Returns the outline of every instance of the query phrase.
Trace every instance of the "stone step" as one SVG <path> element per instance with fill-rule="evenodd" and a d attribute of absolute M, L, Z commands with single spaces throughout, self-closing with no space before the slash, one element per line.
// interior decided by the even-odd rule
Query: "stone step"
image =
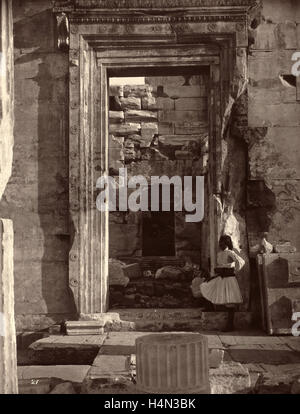
<path fill-rule="evenodd" d="M 205 312 L 198 309 L 113 309 L 113 313 L 109 313 L 110 317 L 105 326 L 105 331 L 146 331 L 150 332 L 173 331 L 222 331 L 225 327 L 227 322 L 228 312 Z M 236 312 L 235 319 L 235 328 L 241 330 L 248 329 L 251 325 L 251 312 Z"/>
<path fill-rule="evenodd" d="M 104 335 L 86 335 L 78 336 L 54 335 L 38 340 L 32 343 L 29 348 L 18 353 L 18 365 L 91 365 L 106 337 L 105 333 Z"/>
<path fill-rule="evenodd" d="M 114 286 L 110 286 L 110 304 L 112 308 L 129 308 L 133 307 L 138 309 L 143 308 L 197 308 L 201 307 L 201 300 L 193 297 L 191 289 L 191 281 L 187 280 L 177 281 L 172 281 L 164 279 L 156 279 L 148 277 L 140 277 L 142 278 L 130 280 L 130 281 L 126 287 Z"/>

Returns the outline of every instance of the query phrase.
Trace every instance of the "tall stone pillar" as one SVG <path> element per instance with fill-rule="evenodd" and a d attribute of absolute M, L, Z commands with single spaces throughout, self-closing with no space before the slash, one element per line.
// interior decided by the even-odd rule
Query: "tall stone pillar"
<path fill-rule="evenodd" d="M 0 394 L 8 394 L 17 393 L 17 384 L 16 349 L 16 338 L 14 314 L 14 293 L 13 250 L 13 226 L 11 220 L 4 219 L 0 219 Z"/>
<path fill-rule="evenodd" d="M 16 338 L 14 312 L 14 283 L 13 260 L 13 225 L 11 220 L 4 219 L 0 219 L 0 394 L 18 393 L 16 359 Z M 13 62 L 13 31 L 12 8 L 12 0 L 0 0 L 0 200 L 11 175 L 13 154 L 13 130 L 14 118 L 13 113 L 14 109 L 13 94 L 13 73 L 14 69 Z"/>

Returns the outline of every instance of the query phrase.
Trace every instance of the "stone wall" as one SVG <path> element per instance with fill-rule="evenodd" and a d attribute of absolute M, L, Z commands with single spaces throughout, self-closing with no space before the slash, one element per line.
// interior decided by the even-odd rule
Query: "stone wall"
<path fill-rule="evenodd" d="M 68 54 L 57 50 L 55 24 L 51 0 L 24 0 L 14 3 L 15 69 L 15 145 L 12 175 L 0 203 L 0 216 L 13 219 L 15 236 L 15 296 L 18 327 L 23 329 L 42 328 L 68 317 L 75 312 L 72 296 L 68 287 L 68 254 L 71 243 L 68 208 Z M 232 127 L 227 140 L 227 154 L 224 158 L 224 188 L 234 189 L 230 205 L 233 209 L 225 212 L 224 226 L 238 222 L 238 241 L 245 252 L 259 241 L 261 231 L 268 231 L 271 243 L 289 240 L 300 250 L 299 219 L 299 134 L 300 130 L 299 97 L 299 82 L 285 76 L 291 73 L 291 55 L 300 48 L 300 7 L 293 0 L 263 0 L 263 7 L 257 10 L 250 20 L 248 58 L 248 88 L 234 106 Z M 203 171 L 198 160 L 184 159 L 188 155 L 181 146 L 172 158 L 168 148 L 169 137 L 202 134 L 206 128 L 194 113 L 186 125 L 186 117 L 191 109 L 188 105 L 200 98 L 196 85 L 168 85 L 161 79 L 155 84 L 153 77 L 147 79 L 156 95 L 144 91 L 144 95 L 135 96 L 133 91 L 123 98 L 140 98 L 140 103 L 130 111 L 152 111 L 158 119 L 141 119 L 133 112 L 126 116 L 122 108 L 114 108 L 110 124 L 125 127 L 124 131 L 111 130 L 110 150 L 116 157 L 111 167 L 116 169 L 126 164 L 132 174 L 156 175 L 195 174 Z M 131 232 L 124 232 L 124 239 L 115 241 L 111 238 L 112 256 L 142 253 L 137 237 L 128 239 L 128 235 L 137 231 L 136 217 L 128 215 L 126 225 Z M 11 145 L 5 145 L 5 150 L 0 155 L 9 160 L 12 154 Z M 116 229 L 125 222 L 123 217 L 112 221 Z M 243 282 L 247 292 L 249 279 L 248 273 Z M 166 110 L 159 114 L 158 99 Z M 138 142 L 128 138 L 130 134 L 138 136 Z M 119 252 L 120 243 L 128 249 Z M 8 117 L 12 116 L 11 107 L 7 107 Z M 184 94 L 184 88 L 189 89 L 189 95 Z M 164 143 L 159 138 L 160 134 L 165 137 Z M 10 174 L 8 169 L 3 184 Z M 126 129 L 127 120 L 132 126 Z M 110 235 L 121 234 L 115 230 Z M 183 245 L 181 251 L 189 252 Z M 244 182 L 248 182 L 246 194 Z M 187 229 L 186 234 L 194 234 Z"/>
<path fill-rule="evenodd" d="M 290 74 L 293 62 L 291 58 L 294 52 L 300 49 L 300 4 L 294 1 L 264 0 L 262 7 L 253 18 L 250 31 L 249 68 L 249 82 L 248 91 L 249 99 L 248 124 L 251 132 L 245 135 L 248 142 L 249 171 L 248 202 L 248 231 L 250 248 L 257 243 L 259 231 L 269 232 L 268 238 L 272 244 L 282 241 L 289 241 L 300 250 L 300 209 L 299 188 L 300 170 L 299 166 L 300 152 L 299 142 L 300 130 L 300 115 L 299 82 Z"/>
<path fill-rule="evenodd" d="M 152 175 L 165 176 L 205 175 L 207 171 L 208 152 L 207 85 L 206 75 L 197 76 L 188 75 L 184 76 L 150 76 L 146 78 L 145 85 L 110 87 L 110 110 L 109 165 L 111 174 L 117 174 L 120 167 L 127 167 L 129 176 L 142 174 L 149 180 Z M 110 213 L 110 257 L 142 256 L 142 213 L 124 212 Z M 201 223 L 185 223 L 185 213 L 175 212 L 175 254 L 180 257 L 191 257 L 196 263 L 200 263 L 201 247 Z"/>
<path fill-rule="evenodd" d="M 42 0 L 37 2 L 31 1 L 14 2 L 13 14 L 14 18 L 15 75 L 15 143 L 12 175 L 3 196 L 0 206 L 0 215 L 11 218 L 14 222 L 15 242 L 15 294 L 17 329 L 43 328 L 53 321 L 59 321 L 74 311 L 72 299 L 68 289 L 68 253 L 70 243 L 68 221 L 68 54 L 57 51 L 55 28 L 55 21 L 52 11 L 52 2 Z"/>

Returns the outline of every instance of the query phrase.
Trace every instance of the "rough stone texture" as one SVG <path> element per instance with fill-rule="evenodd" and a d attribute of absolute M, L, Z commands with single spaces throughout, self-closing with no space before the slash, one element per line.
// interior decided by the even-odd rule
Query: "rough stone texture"
<path fill-rule="evenodd" d="M 75 313 L 73 299 L 68 287 L 68 252 L 73 239 L 72 222 L 69 227 L 68 196 L 68 57 L 66 53 L 58 52 L 54 41 L 56 29 L 52 13 L 52 2 L 47 0 L 36 2 L 26 0 L 14 4 L 15 32 L 15 151 L 13 173 L 2 199 L 0 214 L 14 219 L 15 239 L 15 280 L 17 324 L 20 329 L 44 328 Z M 249 107 L 249 111 L 242 99 L 238 101 L 240 134 L 234 134 L 232 129 L 224 141 L 224 172 L 222 201 L 230 191 L 233 198 L 223 205 L 223 230 L 231 231 L 236 244 L 240 244 L 244 252 L 256 242 L 261 230 L 268 231 L 272 244 L 288 240 L 299 249 L 299 185 L 298 141 L 299 131 L 299 81 L 297 88 L 285 84 L 282 75 L 290 74 L 292 53 L 299 48 L 299 9 L 293 1 L 265 0 L 257 29 L 252 29 L 249 44 L 248 69 L 244 59 L 237 59 L 245 65 L 241 68 L 249 81 L 245 100 Z M 153 77 L 152 85 L 132 88 L 114 88 L 110 93 L 112 97 L 134 97 L 148 102 L 145 111 L 154 111 L 149 95 L 170 103 L 186 103 L 188 98 L 205 99 L 208 93 L 203 76 L 186 78 L 182 76 L 174 76 L 168 85 L 168 77 Z M 146 131 L 143 142 L 144 148 L 127 147 L 126 160 L 132 173 L 141 172 L 147 176 L 161 173 L 186 175 L 201 171 L 199 164 L 185 159 L 170 159 L 170 154 L 156 145 L 147 152 L 156 132 Z M 174 111 L 175 106 L 165 115 L 161 109 L 157 130 L 160 135 L 197 135 L 207 130 L 206 111 Z M 116 133 L 121 137 L 141 133 L 142 123 L 122 124 L 123 129 Z M 248 263 L 239 278 L 247 306 L 249 280 Z M 136 225 L 129 234 L 135 234 L 128 255 L 141 251 L 138 229 Z M 253 186 L 258 195 L 256 200 L 247 200 L 244 185 L 248 178 L 248 188 Z M 120 247 L 130 239 L 122 236 L 115 244 L 114 256 Z M 123 166 L 121 150 L 113 168 Z M 178 254 L 199 251 L 185 246 Z M 236 32 L 238 42 L 244 35 L 245 47 L 248 43 L 245 34 Z M 110 124 L 112 133 L 116 132 L 119 124 Z M 247 50 L 238 50 L 242 55 Z"/>
<path fill-rule="evenodd" d="M 7 183 L 11 175 L 12 169 L 13 150 L 14 140 L 13 132 L 14 122 L 14 97 L 13 90 L 14 86 L 13 65 L 13 45 L 12 22 L 12 4 L 11 0 L 3 0 L 2 5 L 2 12 L 0 24 L 0 48 L 1 52 L 0 57 L 0 118 L 0 201 Z"/>
<path fill-rule="evenodd" d="M 126 123 L 121 125 L 116 125 L 111 123 L 109 127 L 109 131 L 113 134 L 118 134 L 116 135 L 123 136 L 137 133 L 139 132 L 141 128 L 140 123 Z"/>
<path fill-rule="evenodd" d="M 110 259 L 109 264 L 109 285 L 112 286 L 120 286 L 125 287 L 129 284 L 129 279 L 125 274 L 123 270 L 123 265 L 114 260 Z"/>
<path fill-rule="evenodd" d="M 194 174 L 201 175 L 205 173 L 207 166 L 204 159 L 208 152 L 207 119 L 206 115 L 207 103 L 207 90 L 205 84 L 205 75 L 190 77 L 188 86 L 183 76 L 147 77 L 144 85 L 132 85 L 122 86 L 125 98 L 119 98 L 121 88 L 110 88 L 110 95 L 120 102 L 124 115 L 124 121 L 120 111 L 112 111 L 116 101 L 110 101 L 110 128 L 111 134 L 109 143 L 109 163 L 110 169 L 116 176 L 118 169 L 124 161 L 130 175 L 142 174 L 148 178 L 152 175 L 189 175 Z M 123 214 L 117 213 L 110 213 L 110 257 L 128 257 L 142 254 L 142 216 L 138 213 Z M 175 223 L 175 243 L 176 255 L 184 257 L 191 257 L 199 264 L 201 244 L 200 240 L 201 228 L 199 224 L 194 225 L 184 223 L 184 213 L 180 219 L 177 213 Z M 133 306 L 135 301 L 138 308 L 144 302 L 149 306 L 156 306 L 163 307 L 170 306 L 175 307 L 180 306 L 180 301 L 174 301 L 172 297 L 165 301 L 161 299 L 140 301 L 134 299 L 134 287 L 130 285 L 128 294 L 112 288 L 111 305 L 119 305 Z M 189 113 L 190 118 L 196 117 L 200 121 L 188 122 L 186 118 L 180 123 L 177 117 L 167 122 L 157 120 L 158 113 L 164 113 L 175 112 L 175 104 L 179 112 Z M 186 295 L 186 300 L 182 302 L 182 306 L 186 306 L 189 301 L 194 302 L 188 285 L 182 289 L 182 293 Z M 178 84 L 178 96 L 174 98 L 167 94 L 173 94 Z M 143 110 L 133 109 L 141 106 Z M 161 90 L 161 81 L 165 82 Z M 132 120 L 138 123 L 129 124 Z M 116 124 L 116 118 L 121 122 Z"/>
<path fill-rule="evenodd" d="M 157 112 L 153 111 L 138 110 L 128 109 L 125 113 L 125 118 L 126 122 L 130 122 L 134 121 L 141 122 L 148 122 L 155 121 L 157 118 Z"/>
<path fill-rule="evenodd" d="M 120 98 L 121 108 L 124 109 L 141 110 L 141 99 L 131 96 L 130 97 L 124 98 Z M 129 118 L 129 113 L 128 116 Z"/>
<path fill-rule="evenodd" d="M 299 5 L 291 1 L 284 2 L 264 0 L 261 15 L 260 23 L 252 33 L 254 40 L 249 57 L 249 127 L 253 129 L 260 127 L 266 127 L 266 133 L 250 144 L 249 151 L 250 180 L 263 180 L 266 184 L 268 190 L 273 193 L 276 201 L 274 208 L 268 211 L 268 218 L 267 231 L 269 231 L 269 241 L 273 244 L 283 241 L 289 241 L 299 249 L 300 248 L 299 227 L 299 208 L 297 200 L 299 193 L 299 147 L 298 138 L 300 133 L 299 114 L 300 107 L 297 98 L 297 88 L 284 82 L 282 76 L 291 74 L 292 61 L 290 56 L 299 49 L 299 34 L 300 12 Z M 258 230 L 252 222 L 248 225 L 250 244 L 254 244 Z"/>
<path fill-rule="evenodd" d="M 250 380 L 250 376 L 248 370 L 239 363 L 233 362 L 223 364 L 218 368 L 210 369 L 210 377 L 211 394 L 237 394 L 248 393 L 251 384 Z"/>
<path fill-rule="evenodd" d="M 114 111 L 110 110 L 109 113 L 109 118 L 111 123 L 115 122 L 118 123 L 122 122 L 124 119 L 124 112 L 122 111 Z"/>
<path fill-rule="evenodd" d="M 138 331 L 159 332 L 168 331 L 220 331 L 226 327 L 228 312 L 209 312 L 203 311 L 199 308 L 187 309 L 176 308 L 172 309 L 140 309 L 134 308 L 130 309 L 114 309 L 115 315 L 107 322 L 105 327 L 108 332 L 113 331 L 123 331 Z M 251 314 L 248 312 L 237 312 L 235 315 L 235 325 L 236 329 L 246 330 L 250 328 L 251 324 Z"/>
<path fill-rule="evenodd" d="M 245 261 L 245 265 L 237 275 L 237 276 L 243 299 L 242 309 L 245 310 L 249 308 L 250 286 L 250 274 L 248 254 L 248 245 L 246 221 L 246 193 L 247 171 L 247 147 L 242 136 L 238 135 L 234 129 L 234 125 L 242 123 L 247 119 L 247 94 L 243 93 L 236 101 L 232 110 L 231 128 L 229 130 L 223 143 L 222 154 L 223 164 L 222 173 L 223 199 L 218 198 L 217 202 L 217 206 L 221 229 L 220 234 L 224 233 L 230 235 L 232 239 L 234 248 L 239 252 Z"/>
<path fill-rule="evenodd" d="M 24 329 L 23 319 L 27 319 L 26 326 L 33 329 L 35 317 L 41 320 L 49 315 L 57 322 L 76 311 L 68 286 L 68 252 L 70 241 L 70 233 L 68 211 L 68 110 L 67 102 L 68 96 L 68 54 L 58 51 L 54 39 L 55 20 L 53 18 L 51 1 L 30 2 L 30 0 L 13 4 L 15 61 L 15 133 L 14 161 L 12 175 L 4 193 L 0 206 L 0 215 L 12 219 L 14 223 L 15 241 L 14 247 L 15 251 L 15 308 L 18 327 Z"/>

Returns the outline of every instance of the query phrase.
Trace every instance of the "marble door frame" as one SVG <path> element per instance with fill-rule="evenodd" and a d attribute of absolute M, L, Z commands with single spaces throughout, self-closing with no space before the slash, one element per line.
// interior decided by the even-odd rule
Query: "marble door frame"
<path fill-rule="evenodd" d="M 222 135 L 224 127 L 224 115 L 229 104 L 234 77 L 243 78 L 248 45 L 247 24 L 247 12 L 250 1 L 241 0 L 232 2 L 230 7 L 219 7 L 214 13 L 202 7 L 187 9 L 186 14 L 175 16 L 166 12 L 162 15 L 129 13 L 129 10 L 99 10 L 90 6 L 88 1 L 80 8 L 76 8 L 77 2 L 66 2 L 74 5 L 58 6 L 54 9 L 59 25 L 64 24 L 69 31 L 67 37 L 62 30 L 59 38 L 60 46 L 69 46 L 69 104 L 70 108 L 69 125 L 69 203 L 71 226 L 71 247 L 69 257 L 69 283 L 79 315 L 85 315 L 104 313 L 108 308 L 108 212 L 99 212 L 96 208 L 96 179 L 108 169 L 108 103 L 107 80 L 110 69 L 119 67 L 179 66 L 208 66 L 210 71 L 209 100 L 209 174 L 210 196 L 209 207 L 210 247 L 211 267 L 214 265 L 220 226 L 217 199 L 222 190 Z"/>

